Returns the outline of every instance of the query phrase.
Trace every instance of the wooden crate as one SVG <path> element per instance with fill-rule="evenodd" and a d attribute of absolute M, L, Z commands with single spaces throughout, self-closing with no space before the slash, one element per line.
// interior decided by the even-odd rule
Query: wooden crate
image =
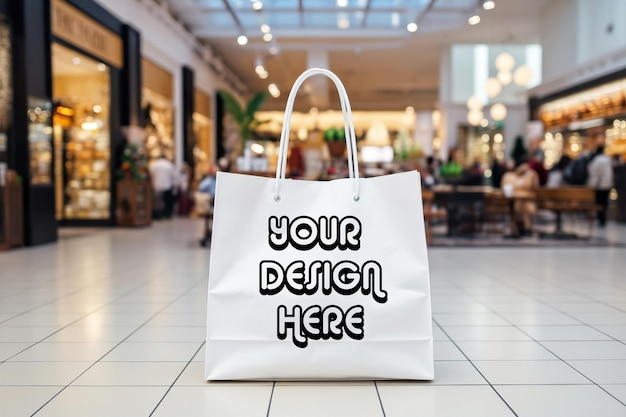
<path fill-rule="evenodd" d="M 140 181 L 128 179 L 117 181 L 116 221 L 119 226 L 131 227 L 146 226 L 150 224 L 152 219 L 152 196 L 151 185 L 149 181 Z"/>

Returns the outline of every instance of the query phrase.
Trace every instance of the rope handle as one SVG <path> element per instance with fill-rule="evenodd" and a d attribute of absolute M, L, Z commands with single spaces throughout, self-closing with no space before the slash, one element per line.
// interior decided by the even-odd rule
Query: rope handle
<path fill-rule="evenodd" d="M 332 72 L 328 70 L 319 68 L 312 68 L 303 72 L 296 80 L 292 88 L 287 101 L 283 125 L 280 142 L 276 176 L 274 200 L 280 201 L 280 192 L 282 181 L 285 181 L 286 164 L 288 148 L 291 117 L 296 96 L 299 89 L 306 79 L 314 75 L 325 75 L 333 81 L 338 91 L 344 122 L 344 129 L 348 154 L 348 165 L 349 177 L 353 179 L 354 185 L 354 191 L 353 200 L 359 201 L 359 174 L 356 138 L 350 103 L 344 86 L 339 78 Z"/>

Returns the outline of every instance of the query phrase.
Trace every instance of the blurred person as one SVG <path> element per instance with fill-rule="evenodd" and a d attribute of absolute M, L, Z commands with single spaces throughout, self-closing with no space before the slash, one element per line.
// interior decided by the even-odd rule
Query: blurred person
<path fill-rule="evenodd" d="M 533 156 L 531 156 L 528 161 L 529 167 L 534 170 L 537 174 L 539 180 L 539 184 L 542 186 L 546 185 L 548 178 L 548 172 L 545 167 L 542 161 Z"/>
<path fill-rule="evenodd" d="M 216 188 L 216 177 L 218 169 L 216 165 L 210 165 L 204 178 L 199 182 L 197 191 L 194 198 L 196 214 L 205 219 L 203 227 L 203 236 L 199 244 L 204 247 L 208 246 L 211 240 L 212 230 L 212 211 Z"/>
<path fill-rule="evenodd" d="M 588 165 L 592 158 L 596 147 L 596 143 L 594 137 L 592 136 L 585 142 L 585 149 L 579 154 L 577 158 L 571 161 L 563 171 L 563 177 L 566 183 L 572 185 L 586 185 L 588 182 Z"/>
<path fill-rule="evenodd" d="M 483 175 L 484 173 L 481 160 L 479 156 L 476 156 L 470 166 L 463 170 L 462 177 L 462 184 L 469 186 L 479 186 L 483 185 Z"/>
<path fill-rule="evenodd" d="M 509 170 L 507 166 L 505 161 L 494 158 L 491 168 L 492 176 L 491 174 L 492 186 L 496 188 L 500 188 L 501 186 L 502 179 L 505 173 Z"/>
<path fill-rule="evenodd" d="M 176 189 L 179 184 L 179 178 L 178 173 L 173 163 L 167 159 L 164 155 L 160 155 L 158 158 L 150 162 L 149 167 L 150 176 L 154 193 L 153 217 L 156 219 L 163 218 L 171 218 L 173 213 L 173 209 L 175 202 Z"/>
<path fill-rule="evenodd" d="M 300 178 L 304 175 L 305 169 L 303 153 L 302 147 L 296 143 L 294 143 L 290 150 L 289 156 L 287 160 L 287 165 L 290 178 Z"/>
<path fill-rule="evenodd" d="M 591 187 L 595 189 L 596 203 L 600 207 L 597 213 L 597 216 L 600 227 L 604 227 L 606 223 L 610 190 L 613 186 L 613 165 L 610 157 L 604 153 L 605 148 L 604 145 L 599 145 L 593 153 L 587 166 L 588 174 L 587 186 Z"/>
<path fill-rule="evenodd" d="M 534 138 L 530 140 L 528 154 L 529 160 L 535 160 L 543 164 L 544 160 L 544 151 L 541 146 L 541 140 L 538 138 Z"/>
<path fill-rule="evenodd" d="M 192 168 L 186 163 L 184 163 L 183 166 L 179 172 L 178 191 L 178 215 L 183 216 L 188 216 L 190 212 L 192 203 L 192 199 L 190 194 L 192 179 Z"/>
<path fill-rule="evenodd" d="M 566 155 L 562 155 L 560 159 L 548 172 L 548 178 L 546 183 L 546 187 L 551 188 L 555 188 L 560 187 L 566 184 L 564 177 L 564 169 L 573 161 L 570 157 Z"/>
<path fill-rule="evenodd" d="M 442 163 L 440 159 L 435 157 L 431 155 L 426 158 L 426 167 L 428 171 L 432 176 L 435 182 L 435 184 L 437 184 L 441 182 L 441 180 L 439 176 L 439 169 Z"/>
<path fill-rule="evenodd" d="M 512 194 L 533 192 L 539 188 L 539 179 L 536 171 L 530 168 L 526 158 L 520 158 L 516 167 L 513 171 L 507 172 L 502 179 L 502 187 L 512 189 Z M 525 236 L 531 234 L 532 224 L 532 216 L 536 213 L 537 207 L 535 201 L 518 199 L 514 201 L 513 216 L 513 220 L 516 226 L 518 236 Z"/>
<path fill-rule="evenodd" d="M 203 193 L 209 194 L 213 199 L 215 195 L 216 177 L 218 169 L 215 165 L 210 165 L 204 178 L 199 182 L 197 191 Z"/>
<path fill-rule="evenodd" d="M 428 166 L 417 170 L 420 172 L 420 176 L 422 180 L 422 187 L 426 189 L 432 189 L 437 183 L 436 177 L 433 175 L 432 170 L 431 172 Z"/>

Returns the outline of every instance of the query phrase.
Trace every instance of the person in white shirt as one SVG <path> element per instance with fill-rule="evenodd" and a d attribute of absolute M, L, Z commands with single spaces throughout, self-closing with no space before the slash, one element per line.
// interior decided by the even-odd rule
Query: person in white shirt
<path fill-rule="evenodd" d="M 599 145 L 596 150 L 587 166 L 588 174 L 587 186 L 594 188 L 596 196 L 596 202 L 600 207 L 597 214 L 598 221 L 601 227 L 605 226 L 607 218 L 608 204 L 609 195 L 610 191 L 613 186 L 613 168 L 611 158 L 604 153 L 604 145 Z"/>
<path fill-rule="evenodd" d="M 175 202 L 175 192 L 178 185 L 179 178 L 178 173 L 173 163 L 163 156 L 150 162 L 149 167 L 150 175 L 154 193 L 153 200 L 153 217 L 157 219 L 162 217 L 167 218 L 171 218 L 173 213 L 173 209 Z"/>

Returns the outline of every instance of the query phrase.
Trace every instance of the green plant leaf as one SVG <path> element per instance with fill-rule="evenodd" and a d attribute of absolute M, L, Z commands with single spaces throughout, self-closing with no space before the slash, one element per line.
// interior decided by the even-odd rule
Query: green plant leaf
<path fill-rule="evenodd" d="M 244 111 L 242 107 L 236 98 L 226 90 L 218 90 L 219 95 L 223 101 L 224 105 L 226 111 L 232 115 L 238 125 L 241 125 L 247 115 Z"/>
<path fill-rule="evenodd" d="M 246 113 L 251 119 L 254 119 L 254 115 L 260 108 L 267 98 L 267 93 L 263 92 L 257 92 L 253 97 L 247 104 Z"/>

